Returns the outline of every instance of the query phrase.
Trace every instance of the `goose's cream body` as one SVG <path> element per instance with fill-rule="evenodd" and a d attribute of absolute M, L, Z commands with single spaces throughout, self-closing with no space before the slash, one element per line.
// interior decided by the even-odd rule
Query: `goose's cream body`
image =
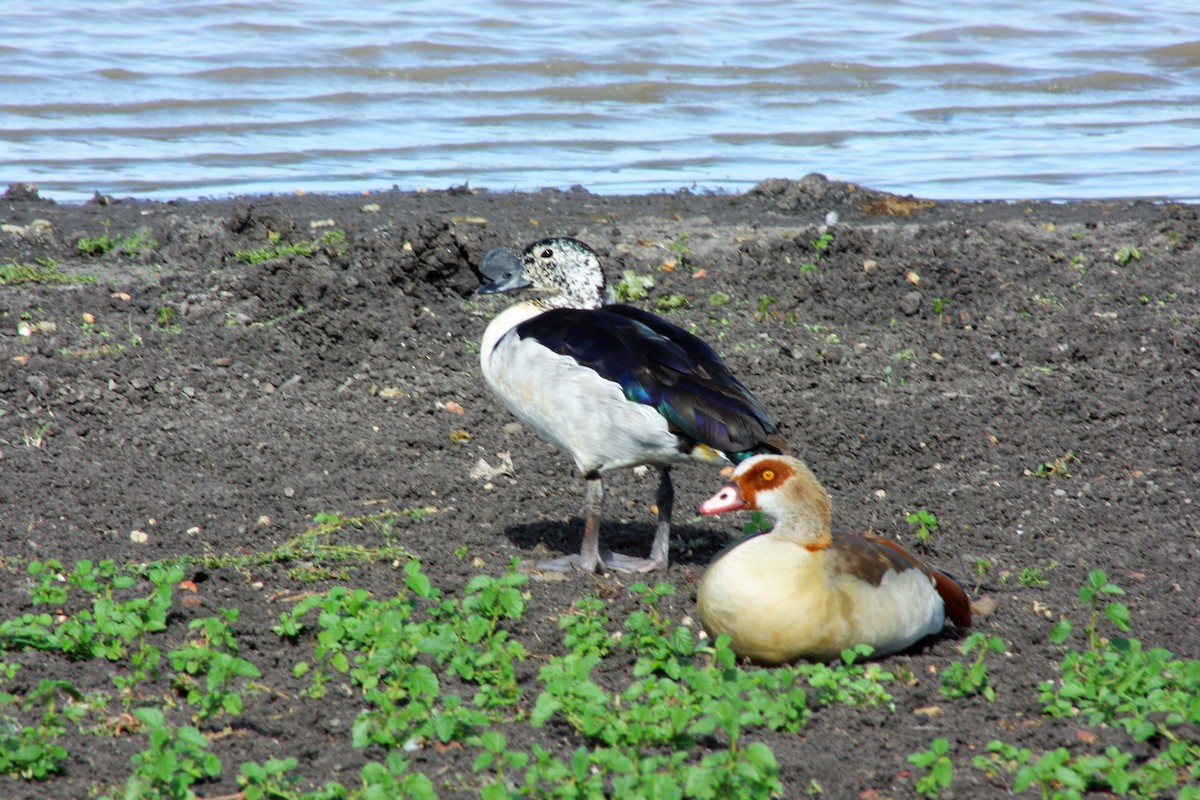
<path fill-rule="evenodd" d="M 831 534 L 829 495 L 801 461 L 785 456 L 757 456 L 741 463 L 728 485 L 701 506 L 701 512 L 709 514 L 744 508 L 761 510 L 776 521 L 774 529 L 736 544 L 717 556 L 704 575 L 697 594 L 702 624 L 711 637 L 728 633 L 734 653 L 757 663 L 772 665 L 801 661 L 831 661 L 856 644 L 869 644 L 878 656 L 900 651 L 943 629 L 948 614 L 957 625 L 970 625 L 970 604 L 964 592 L 950 577 L 928 567 L 894 542 L 866 534 Z"/>
<path fill-rule="evenodd" d="M 673 498 L 669 467 L 681 461 L 736 462 L 756 452 L 781 452 L 787 445 L 767 411 L 703 341 L 663 319 L 628 305 L 603 305 L 604 281 L 597 256 L 585 243 L 561 236 L 532 243 L 520 256 L 502 247 L 488 252 L 480 269 L 487 281 L 478 292 L 491 293 L 530 289 L 536 295 L 499 313 L 486 328 L 481 342 L 480 363 L 486 384 L 528 428 L 572 457 L 587 483 L 584 538 L 580 554 L 539 565 L 547 569 L 579 568 L 590 572 L 604 567 L 642 572 L 666 566 Z M 603 494 L 601 476 L 608 471 L 641 465 L 657 466 L 661 472 L 657 500 L 659 519 L 649 559 L 635 558 L 599 550 L 599 516 Z"/>

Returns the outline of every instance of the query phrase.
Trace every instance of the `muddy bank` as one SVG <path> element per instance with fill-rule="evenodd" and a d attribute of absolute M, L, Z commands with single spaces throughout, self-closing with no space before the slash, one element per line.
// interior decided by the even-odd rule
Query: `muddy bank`
<path fill-rule="evenodd" d="M 1200 351 L 1196 206 L 1138 202 L 930 203 L 810 177 L 798 182 L 771 181 L 744 195 L 599 196 L 580 191 L 507 194 L 468 191 L 269 197 L 163 203 L 111 198 L 65 206 L 13 186 L 0 203 L 0 264 L 8 265 L 0 292 L 0 538 L 8 579 L 0 593 L 3 620 L 31 612 L 29 562 L 113 559 L 120 565 L 190 557 L 188 603 L 178 602 L 161 639 L 163 651 L 188 639 L 187 621 L 236 606 L 242 655 L 264 673 L 233 731 L 212 741 L 224 771 L 196 790 L 206 797 L 235 792 L 238 763 L 297 755 L 303 785 L 356 784 L 360 765 L 383 757 L 381 747 L 351 748 L 349 731 L 361 704 L 350 694 L 305 701 L 291 672 L 304 647 L 270 632 L 291 597 L 340 583 L 387 596 L 404 583 L 393 559 L 298 575 L 290 564 L 196 567 L 194 559 L 266 553 L 311 529 L 318 514 L 355 518 L 395 511 L 390 542 L 416 555 L 437 589 L 459 598 L 469 577 L 578 548 L 582 485 L 567 459 L 518 426 L 481 384 L 476 343 L 489 318 L 511 300 L 472 298 L 483 252 L 556 233 L 579 237 L 597 249 L 614 284 L 627 273 L 654 278 L 641 304 L 697 330 L 768 405 L 834 499 L 835 529 L 872 529 L 900 539 L 996 603 L 977 628 L 1003 638 L 1008 653 L 989 662 L 996 700 L 944 698 L 935 674 L 960 657 L 954 634 L 884 662 L 915 679 L 892 687 L 896 709 L 822 706 L 800 734 L 755 733 L 776 753 L 787 797 L 818 783 L 828 797 L 913 795 L 910 755 L 942 736 L 954 746 L 958 797 L 1006 796 L 1005 782 L 970 767 L 970 758 L 997 736 L 1039 753 L 1063 745 L 1078 753 L 1134 744 L 1114 730 L 1080 738 L 1081 722 L 1043 717 L 1036 686 L 1054 677 L 1063 651 L 1047 639 L 1056 619 L 1087 622 L 1075 592 L 1097 567 L 1128 593 L 1134 636 L 1195 659 L 1200 590 L 1200 527 L 1196 526 Z M 527 614 L 511 630 L 529 652 L 518 678 L 532 704 L 539 665 L 563 649 L 556 619 L 583 595 L 600 596 L 617 628 L 635 606 L 624 575 L 529 581 Z M 709 468 L 678 469 L 675 544 L 664 580 L 678 589 L 663 605 L 676 623 L 694 617 L 695 582 L 710 557 L 740 531 L 740 520 L 688 514 L 721 480 Z M 145 737 L 125 732 L 102 738 L 71 729 L 52 796 L 120 792 Z M 653 476 L 621 475 L 608 482 L 604 537 L 614 549 L 643 552 L 653 534 Z M 115 693 L 108 662 L 15 649 L 4 658 L 24 666 L 2 689 L 22 696 L 46 676 L 68 680 L 82 691 Z M 477 796 L 471 746 L 415 751 L 412 768 L 430 777 L 441 796 Z M 502 727 L 514 749 L 536 742 L 565 757 L 587 741 L 564 726 L 538 729 L 515 719 Z M 923 508 L 938 520 L 933 536 L 919 544 L 907 516 Z M 47 797 L 47 786 L 4 778 L 3 796 Z M 513 475 L 472 476 L 480 458 L 493 465 L 510 453 Z M 617 686 L 630 677 L 615 665 L 605 678 Z"/>

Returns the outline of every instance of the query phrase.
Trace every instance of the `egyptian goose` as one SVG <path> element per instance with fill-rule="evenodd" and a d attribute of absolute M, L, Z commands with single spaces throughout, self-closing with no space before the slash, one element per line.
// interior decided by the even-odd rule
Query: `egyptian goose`
<path fill-rule="evenodd" d="M 598 256 L 587 244 L 572 238 L 546 238 L 528 245 L 520 256 L 505 247 L 487 252 L 479 269 L 486 281 L 476 292 L 486 294 L 532 288 L 537 296 L 509 307 L 494 318 L 483 333 L 480 354 L 482 372 L 489 387 L 519 419 L 540 436 L 570 455 L 586 481 L 584 535 L 580 553 L 540 564 L 540 569 L 597 571 L 602 568 L 644 572 L 666 567 L 674 493 L 670 465 L 686 460 L 734 464 L 756 453 L 781 453 L 788 446 L 768 412 L 704 342 L 670 322 L 632 306 L 603 303 L 605 284 Z M 600 550 L 599 517 L 603 495 L 602 477 L 607 471 L 641 465 L 658 466 L 661 475 L 657 494 L 658 522 L 649 558 L 637 558 Z"/>
<path fill-rule="evenodd" d="M 844 650 L 862 642 L 873 647 L 876 656 L 897 652 L 943 629 L 947 615 L 958 626 L 969 627 L 971 619 L 970 603 L 963 589 L 950 577 L 927 566 L 895 542 L 867 534 L 831 534 L 830 496 L 803 462 L 790 456 L 757 456 L 743 461 L 732 474 L 731 482 L 699 507 L 703 515 L 742 509 L 759 509 L 775 521 L 775 528 L 727 548 L 714 559 L 701 580 L 698 593 L 700 621 L 710 636 L 729 634 L 733 652 L 758 664 L 775 665 L 801 660 L 832 661 Z"/>

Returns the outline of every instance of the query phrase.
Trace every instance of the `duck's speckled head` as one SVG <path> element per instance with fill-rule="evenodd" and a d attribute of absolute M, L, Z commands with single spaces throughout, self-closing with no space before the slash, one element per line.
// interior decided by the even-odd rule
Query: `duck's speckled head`
<path fill-rule="evenodd" d="M 520 256 L 505 247 L 494 248 L 486 254 L 479 270 L 487 281 L 476 292 L 485 294 L 514 291 L 530 287 L 541 294 L 540 302 L 549 307 L 593 309 L 602 306 L 604 293 L 604 279 L 597 254 L 585 243 L 571 237 L 554 237 L 538 240 L 527 246 Z"/>

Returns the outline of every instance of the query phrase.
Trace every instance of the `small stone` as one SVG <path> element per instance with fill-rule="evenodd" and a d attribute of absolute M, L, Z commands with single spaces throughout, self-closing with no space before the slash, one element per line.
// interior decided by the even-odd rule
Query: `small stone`
<path fill-rule="evenodd" d="M 135 543 L 140 544 L 146 544 L 149 539 L 149 534 L 144 531 L 138 530 L 133 530 L 130 534 L 130 540 Z"/>
<path fill-rule="evenodd" d="M 907 316 L 912 316 L 919 312 L 923 297 L 919 291 L 913 291 L 905 294 L 900 303 L 900 311 Z"/>
<path fill-rule="evenodd" d="M 995 613 L 998 607 L 998 603 L 993 597 L 987 596 L 982 596 L 971 602 L 971 607 L 972 615 L 978 617 L 984 617 Z"/>
<path fill-rule="evenodd" d="M 286 487 L 283 491 L 284 496 L 290 498 L 294 497 L 296 492 L 294 488 L 290 487 Z"/>
<path fill-rule="evenodd" d="M 906 281 L 914 285 L 918 285 L 921 281 L 919 274 L 914 271 L 909 271 L 906 275 Z"/>

